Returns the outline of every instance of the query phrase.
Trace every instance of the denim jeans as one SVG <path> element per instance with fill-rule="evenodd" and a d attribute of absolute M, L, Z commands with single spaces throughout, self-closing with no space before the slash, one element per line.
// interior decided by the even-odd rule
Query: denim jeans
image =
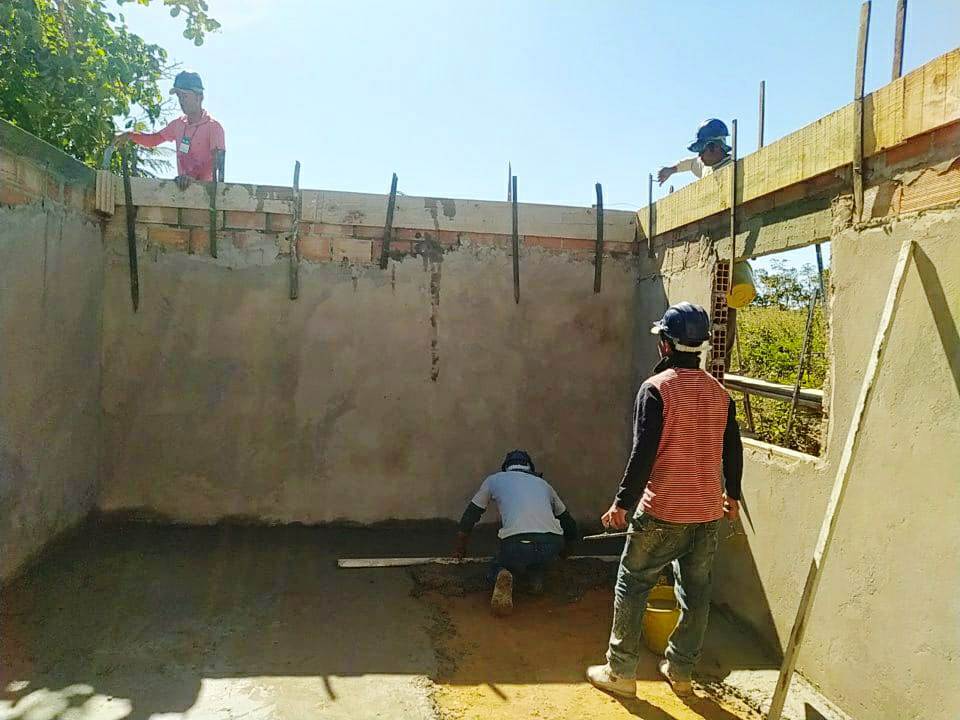
<path fill-rule="evenodd" d="M 508 537 L 500 541 L 498 552 L 489 569 L 488 578 L 492 583 L 500 569 L 507 569 L 515 576 L 519 577 L 524 574 L 540 575 L 549 563 L 555 560 L 560 554 L 564 546 L 564 537 L 559 535 L 540 534 L 534 539 L 523 539 L 515 537 Z"/>
<path fill-rule="evenodd" d="M 684 524 L 670 523 L 639 513 L 631 519 L 632 536 L 628 536 L 621 559 L 615 590 L 614 613 L 607 659 L 614 673 L 631 678 L 635 677 L 639 654 L 643 618 L 650 589 L 655 585 L 663 568 L 672 561 L 676 584 L 676 592 L 681 613 L 678 625 L 669 639 L 666 655 L 671 664 L 671 673 L 679 679 L 689 679 L 700 656 L 708 619 L 714 555 L 717 549 L 720 520 L 703 523 Z"/>

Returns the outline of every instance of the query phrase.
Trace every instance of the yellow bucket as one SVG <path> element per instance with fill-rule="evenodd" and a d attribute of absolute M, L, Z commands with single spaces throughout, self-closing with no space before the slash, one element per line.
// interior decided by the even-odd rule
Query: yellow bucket
<path fill-rule="evenodd" d="M 734 264 L 730 290 L 727 295 L 727 302 L 730 307 L 737 309 L 745 307 L 751 303 L 756 296 L 756 290 L 754 276 L 751 267 L 747 261 L 739 261 Z"/>
<path fill-rule="evenodd" d="M 669 637 L 675 628 L 679 620 L 680 611 L 677 602 L 673 585 L 656 585 L 649 593 L 642 623 L 644 641 L 650 651 L 659 655 L 664 655 Z"/>

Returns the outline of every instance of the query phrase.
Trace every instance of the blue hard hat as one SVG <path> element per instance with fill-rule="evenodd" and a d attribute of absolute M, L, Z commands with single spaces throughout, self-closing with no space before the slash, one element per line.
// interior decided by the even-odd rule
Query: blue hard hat
<path fill-rule="evenodd" d="M 706 145 L 712 142 L 720 144 L 726 153 L 731 150 L 730 146 L 725 142 L 725 138 L 729 136 L 728 128 L 724 122 L 716 118 L 711 118 L 703 122 L 698 129 L 696 135 L 696 140 L 687 149 L 692 152 L 700 153 Z"/>
<path fill-rule="evenodd" d="M 504 472 L 511 468 L 536 475 L 536 469 L 530 455 L 524 450 L 511 450 L 505 457 L 501 467 Z"/>
<path fill-rule="evenodd" d="M 711 330 L 711 320 L 703 307 L 687 302 L 682 302 L 671 306 L 666 310 L 661 320 L 655 322 L 651 330 L 652 334 L 663 335 L 670 339 L 678 350 L 690 352 L 700 352 L 701 345 L 709 339 Z"/>

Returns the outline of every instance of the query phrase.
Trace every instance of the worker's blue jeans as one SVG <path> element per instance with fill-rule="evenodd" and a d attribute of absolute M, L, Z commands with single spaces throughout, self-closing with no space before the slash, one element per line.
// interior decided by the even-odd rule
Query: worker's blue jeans
<path fill-rule="evenodd" d="M 671 665 L 671 674 L 678 679 L 689 679 L 700 656 L 708 619 L 714 555 L 717 549 L 720 520 L 704 523 L 684 524 L 668 523 L 644 514 L 637 514 L 631 521 L 632 536 L 628 537 L 622 555 L 615 590 L 614 614 L 607 656 L 611 669 L 615 674 L 631 678 L 635 677 L 640 649 L 642 622 L 650 589 L 655 585 L 663 568 L 672 561 L 676 584 L 676 592 L 681 612 L 678 625 L 670 637 L 666 653 Z"/>
<path fill-rule="evenodd" d="M 491 565 L 488 572 L 488 578 L 492 583 L 500 569 L 508 569 L 515 577 L 527 574 L 535 578 L 542 579 L 542 574 L 545 568 L 560 555 L 565 543 L 563 536 L 543 534 L 536 540 L 526 540 L 510 537 L 500 540 L 498 552 Z"/>

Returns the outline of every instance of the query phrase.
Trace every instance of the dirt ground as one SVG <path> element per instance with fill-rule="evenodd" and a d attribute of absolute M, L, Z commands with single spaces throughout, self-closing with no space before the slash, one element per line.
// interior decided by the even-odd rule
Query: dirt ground
<path fill-rule="evenodd" d="M 622 699 L 597 691 L 584 680 L 585 667 L 602 661 L 612 612 L 611 589 L 616 564 L 583 561 L 552 574 L 543 597 L 516 594 L 515 613 L 507 618 L 492 618 L 481 573 L 444 568 L 422 568 L 413 572 L 418 591 L 434 608 L 434 642 L 439 661 L 433 697 L 440 717 L 451 720 L 491 720 L 523 718 L 558 720 L 589 718 L 642 718 L 646 720 L 750 720 L 760 717 L 731 695 L 719 701 L 699 686 L 697 699 L 684 702 L 677 697 L 656 672 L 657 657 L 645 652 L 638 674 L 638 699 Z M 717 661 L 709 658 L 706 666 L 719 669 Z"/>

